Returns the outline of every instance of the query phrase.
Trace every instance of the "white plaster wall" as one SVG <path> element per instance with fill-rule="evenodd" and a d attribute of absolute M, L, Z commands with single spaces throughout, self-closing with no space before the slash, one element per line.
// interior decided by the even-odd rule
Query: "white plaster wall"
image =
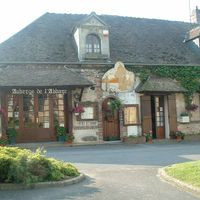
<path fill-rule="evenodd" d="M 197 38 L 193 40 L 193 43 L 198 47 L 200 47 L 199 44 L 199 38 Z"/>
<path fill-rule="evenodd" d="M 80 52 L 80 42 L 79 29 L 77 29 L 74 34 L 74 37 L 76 44 L 78 52 L 78 56 Z"/>
<path fill-rule="evenodd" d="M 135 92 L 135 88 L 137 87 L 140 82 L 139 78 L 137 76 L 135 79 L 135 82 L 134 86 L 133 91 L 129 92 L 122 92 L 117 94 L 118 98 L 121 100 L 124 105 L 133 104 L 138 104 L 139 106 L 139 117 L 141 120 L 140 111 L 140 94 L 139 94 Z M 127 132 L 128 136 L 132 136 L 130 135 L 136 136 L 141 135 L 141 126 L 128 126 L 127 128 Z"/>

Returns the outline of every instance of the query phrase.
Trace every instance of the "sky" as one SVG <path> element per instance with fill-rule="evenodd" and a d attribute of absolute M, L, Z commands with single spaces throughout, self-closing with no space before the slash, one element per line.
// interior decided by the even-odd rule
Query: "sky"
<path fill-rule="evenodd" d="M 200 0 L 0 0 L 0 43 L 4 41 L 13 35 L 38 18 L 42 15 L 47 12 L 60 13 L 79 13 L 88 14 L 94 11 L 98 14 L 102 14 L 115 15 L 136 17 L 143 18 L 152 18 L 169 20 L 182 21 L 189 22 L 189 4 L 192 11 L 197 5 L 200 9 Z"/>

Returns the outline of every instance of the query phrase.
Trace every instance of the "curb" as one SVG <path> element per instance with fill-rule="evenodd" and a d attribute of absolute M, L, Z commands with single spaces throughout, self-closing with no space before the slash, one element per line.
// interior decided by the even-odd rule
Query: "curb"
<path fill-rule="evenodd" d="M 9 183 L 7 184 L 0 184 L 0 191 L 3 190 L 13 190 L 30 189 L 37 189 L 53 187 L 64 186 L 66 186 L 78 183 L 85 179 L 86 177 L 85 175 L 81 173 L 78 177 L 76 177 L 66 180 L 60 181 L 44 182 L 35 183 L 30 185 L 16 184 Z"/>
<path fill-rule="evenodd" d="M 158 176 L 162 179 L 175 186 L 185 191 L 190 192 L 198 196 L 199 198 L 200 196 L 200 188 L 196 187 L 181 181 L 168 175 L 165 171 L 165 169 L 166 167 L 162 168 L 161 167 L 158 171 Z"/>
<path fill-rule="evenodd" d="M 59 142 L 36 143 L 18 143 L 14 145 L 9 145 L 7 146 L 13 147 L 26 148 L 30 149 L 31 148 L 37 148 L 44 147 L 42 148 L 55 147 L 74 147 L 85 146 L 89 146 L 106 145 L 113 145 L 124 144 L 120 141 L 116 141 L 118 142 L 112 141 L 110 142 L 90 142 L 74 143 L 70 144 Z"/>

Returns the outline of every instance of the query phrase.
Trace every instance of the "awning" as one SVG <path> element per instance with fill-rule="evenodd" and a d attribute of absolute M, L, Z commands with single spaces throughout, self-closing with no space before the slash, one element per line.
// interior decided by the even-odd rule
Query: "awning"
<path fill-rule="evenodd" d="M 180 83 L 175 80 L 171 79 L 172 78 L 160 77 L 155 75 L 151 75 L 144 83 L 141 83 L 137 86 L 136 91 L 136 92 L 141 93 L 155 92 L 160 93 L 173 93 L 186 92 L 187 90 L 180 85 Z"/>
<path fill-rule="evenodd" d="M 94 84 L 82 75 L 68 68 L 63 67 L 47 66 L 49 67 L 39 66 L 8 66 L 0 69 L 0 87 L 54 87 L 85 87 L 89 86 L 94 85 Z"/>

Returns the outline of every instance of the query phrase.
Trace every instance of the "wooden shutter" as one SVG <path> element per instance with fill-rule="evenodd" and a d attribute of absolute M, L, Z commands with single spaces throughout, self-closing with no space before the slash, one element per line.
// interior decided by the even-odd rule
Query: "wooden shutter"
<path fill-rule="evenodd" d="M 170 135 L 172 135 L 172 131 L 173 132 L 177 130 L 177 119 L 176 104 L 176 98 L 175 94 L 171 95 L 168 95 L 168 101 L 169 117 L 169 123 Z"/>
<path fill-rule="evenodd" d="M 152 120 L 151 105 L 151 96 L 143 95 L 145 96 L 141 96 L 141 113 L 142 125 L 142 129 L 143 133 L 148 132 L 151 130 L 152 130 Z"/>

